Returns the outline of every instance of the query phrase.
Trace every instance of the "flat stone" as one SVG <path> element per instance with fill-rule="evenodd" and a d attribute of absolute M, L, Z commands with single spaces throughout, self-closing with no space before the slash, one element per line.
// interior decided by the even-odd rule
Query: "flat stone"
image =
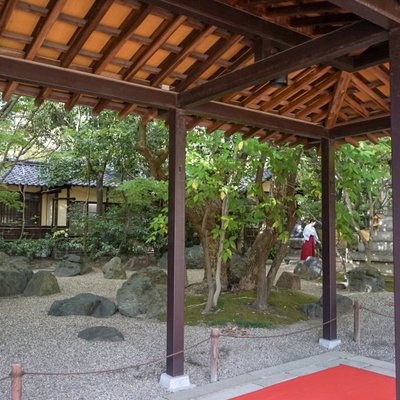
<path fill-rule="evenodd" d="M 88 341 L 102 341 L 113 342 L 124 341 L 124 337 L 121 332 L 119 332 L 116 328 L 103 326 L 94 326 L 96 327 L 91 327 L 84 330 L 78 333 L 78 337 Z"/>

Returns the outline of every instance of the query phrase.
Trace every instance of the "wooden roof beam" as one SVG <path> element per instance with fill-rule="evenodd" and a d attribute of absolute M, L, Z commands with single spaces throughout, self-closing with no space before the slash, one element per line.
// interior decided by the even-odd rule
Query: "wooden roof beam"
<path fill-rule="evenodd" d="M 218 102 L 211 102 L 203 105 L 191 106 L 186 109 L 189 113 L 216 119 L 222 119 L 227 122 L 271 130 L 275 130 L 300 136 L 318 139 L 322 137 L 327 137 L 327 132 L 324 127 L 314 124 L 274 114 L 270 114 L 246 108 L 226 104 Z"/>
<path fill-rule="evenodd" d="M 272 22 L 248 12 L 236 8 L 218 1 L 214 0 L 201 1 L 197 0 L 140 0 L 143 2 L 151 4 L 178 14 L 182 14 L 201 21 L 207 24 L 223 28 L 230 32 L 240 34 L 251 39 L 260 38 L 268 39 L 274 42 L 274 46 L 280 49 L 291 47 L 308 41 L 310 37 L 294 30 Z M 331 64 L 340 69 L 351 71 L 352 66 L 348 59 L 336 59 Z M 129 2 L 136 3 L 136 0 L 124 0 Z"/>
<path fill-rule="evenodd" d="M 149 107 L 168 110 L 177 106 L 177 94 L 152 87 L 148 87 L 92 74 L 38 63 L 33 61 L 24 60 L 0 55 L 0 78 L 75 93 L 71 97 L 83 94 L 109 100 L 115 100 L 131 104 L 141 104 Z M 187 112 L 193 115 L 207 117 L 232 123 L 261 128 L 276 130 L 305 137 L 316 139 L 327 136 L 327 132 L 324 127 L 310 123 L 296 120 L 282 116 L 261 112 L 246 108 L 215 102 L 211 102 L 205 105 L 188 107 Z"/>
<path fill-rule="evenodd" d="M 200 1 L 196 0 L 141 0 L 145 3 L 151 4 L 168 10 L 177 14 L 185 15 L 199 20 L 207 24 L 217 26 L 225 29 L 229 32 L 236 33 L 253 39 L 259 37 L 269 39 L 277 43 L 280 48 L 285 48 L 300 44 L 309 39 L 307 36 L 296 31 L 266 20 L 255 15 L 215 0 Z"/>
<path fill-rule="evenodd" d="M 179 95 L 179 106 L 184 107 L 191 104 L 198 104 L 223 97 L 229 93 L 250 87 L 272 79 L 281 74 L 289 73 L 295 70 L 319 63 L 323 63 L 335 58 L 348 54 L 353 51 L 380 43 L 387 40 L 388 32 L 366 21 L 361 21 L 345 27 L 324 36 L 309 41 L 303 44 L 268 57 L 249 66 L 225 75 L 192 89 L 187 90 Z"/>
<path fill-rule="evenodd" d="M 354 121 L 337 125 L 333 128 L 327 131 L 331 139 L 340 139 L 353 136 L 358 136 L 382 131 L 388 129 L 390 129 L 391 125 L 390 120 L 390 115 L 374 117 L 367 119 Z"/>
<path fill-rule="evenodd" d="M 129 103 L 137 103 L 152 107 L 164 109 L 168 109 L 172 107 L 176 107 L 176 94 L 170 92 L 105 77 L 73 70 L 37 63 L 37 62 L 14 58 L 0 55 L 0 77 L 6 79 L 40 86 L 69 91 L 76 95 L 85 94 L 110 100 L 117 100 Z"/>
<path fill-rule="evenodd" d="M 360 20 L 360 17 L 352 13 L 345 13 L 341 14 L 322 15 L 316 16 L 308 16 L 293 18 L 290 20 L 290 24 L 295 27 L 324 26 L 330 26 L 333 24 L 339 24 L 341 25 Z"/>
<path fill-rule="evenodd" d="M 321 2 L 309 3 L 292 6 L 283 6 L 273 7 L 269 6 L 266 10 L 269 17 L 290 17 L 304 14 L 309 13 L 315 13 L 320 14 L 339 10 L 337 6 L 327 1 L 319 1 Z"/>
<path fill-rule="evenodd" d="M 350 11 L 371 22 L 386 29 L 388 29 L 400 25 L 400 12 L 398 0 L 328 0 L 332 3 L 348 11 Z"/>
<path fill-rule="evenodd" d="M 366 50 L 361 54 L 357 56 L 353 57 L 353 65 L 355 71 L 373 66 L 384 63 L 389 61 L 389 45 L 388 41 L 383 43 L 372 47 Z"/>

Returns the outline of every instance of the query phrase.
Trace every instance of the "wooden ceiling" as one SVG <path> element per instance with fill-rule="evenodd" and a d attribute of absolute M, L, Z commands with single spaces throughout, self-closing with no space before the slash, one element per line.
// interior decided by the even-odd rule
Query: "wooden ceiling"
<path fill-rule="evenodd" d="M 367 0 L 206 0 L 0 0 L 0 88 L 6 101 L 14 94 L 33 96 L 38 106 L 46 99 L 64 103 L 67 111 L 78 105 L 92 106 L 94 114 L 106 109 L 117 111 L 122 118 L 134 112 L 146 119 L 166 117 L 169 108 L 178 107 L 186 109 L 188 128 L 203 124 L 209 132 L 222 128 L 227 136 L 240 131 L 246 139 L 253 136 L 265 141 L 313 146 L 324 136 L 356 145 L 359 140 L 377 141 L 378 137 L 390 134 L 389 98 L 388 29 L 400 22 L 400 14 L 392 0 L 376 0 L 378 9 L 371 9 Z M 288 74 L 288 86 L 281 88 L 272 87 L 271 81 L 284 74 Z"/>

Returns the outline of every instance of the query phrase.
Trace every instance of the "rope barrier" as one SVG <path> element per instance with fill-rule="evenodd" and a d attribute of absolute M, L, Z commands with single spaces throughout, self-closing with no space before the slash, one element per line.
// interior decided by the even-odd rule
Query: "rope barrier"
<path fill-rule="evenodd" d="M 8 376 L 1 378 L 0 381 L 1 382 L 5 381 L 11 378 L 9 377 L 11 376 Z"/>
<path fill-rule="evenodd" d="M 244 336 L 246 335 L 240 336 L 234 335 L 220 334 L 221 337 L 229 337 L 242 339 L 266 339 L 284 337 L 290 336 L 302 333 L 316 329 L 318 329 L 333 322 L 338 320 L 335 318 L 331 320 L 326 322 L 321 325 L 316 325 L 312 327 L 306 328 L 302 330 L 276 335 L 260 336 Z"/>
<path fill-rule="evenodd" d="M 360 305 L 360 308 L 377 315 L 392 319 L 394 318 L 394 316 L 390 316 L 386 314 L 381 313 L 368 308 L 364 306 Z"/>
<path fill-rule="evenodd" d="M 165 358 L 170 358 L 188 351 L 204 343 L 209 341 L 209 337 L 191 346 L 186 349 L 173 353 L 161 358 L 138 364 L 125 366 L 126 367 L 121 367 L 112 369 L 98 370 L 79 372 L 68 372 L 64 373 L 52 372 L 34 372 L 24 371 L 22 375 L 41 376 L 77 376 L 97 374 L 121 372 L 130 369 L 137 369 L 141 367 L 165 361 Z"/>

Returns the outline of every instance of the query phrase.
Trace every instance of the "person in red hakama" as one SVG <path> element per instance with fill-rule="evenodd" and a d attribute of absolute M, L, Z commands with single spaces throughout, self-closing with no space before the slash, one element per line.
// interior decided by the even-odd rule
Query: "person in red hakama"
<path fill-rule="evenodd" d="M 315 257 L 315 243 L 320 243 L 315 227 L 315 221 L 313 221 L 306 225 L 303 231 L 303 242 L 301 252 L 300 260 L 305 260 L 309 257 Z"/>

